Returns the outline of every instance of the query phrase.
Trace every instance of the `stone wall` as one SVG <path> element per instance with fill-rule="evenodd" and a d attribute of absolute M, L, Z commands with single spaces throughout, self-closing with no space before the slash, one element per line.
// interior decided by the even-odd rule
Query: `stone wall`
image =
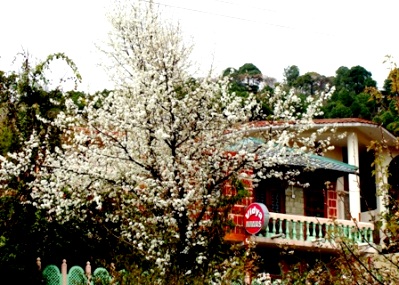
<path fill-rule="evenodd" d="M 296 187 L 290 187 L 285 190 L 286 199 L 285 197 L 286 204 L 285 206 L 286 208 L 286 214 L 303 215 L 304 215 L 304 193 L 302 188 Z"/>

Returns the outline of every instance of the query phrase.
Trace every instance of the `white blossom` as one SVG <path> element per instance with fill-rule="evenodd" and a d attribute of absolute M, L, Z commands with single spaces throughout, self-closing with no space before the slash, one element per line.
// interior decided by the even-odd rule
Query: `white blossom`
<path fill-rule="evenodd" d="M 66 101 L 66 111 L 59 114 L 53 124 L 63 130 L 65 141 L 61 149 L 46 153 L 42 167 L 32 185 L 35 189 L 32 194 L 36 204 L 63 223 L 71 219 L 88 220 L 99 227 L 103 222 L 113 228 L 116 234 L 130 243 L 135 250 L 165 273 L 177 256 L 193 256 L 194 268 L 208 261 L 208 240 L 204 232 L 214 225 L 212 220 L 204 218 L 211 208 L 219 208 L 224 184 L 235 175 L 251 180 L 255 176 L 241 171 L 253 169 L 258 170 L 259 177 L 282 177 L 299 175 L 298 170 L 287 173 L 271 170 L 273 166 L 285 164 L 292 157 L 310 151 L 318 139 L 316 135 L 300 136 L 313 126 L 312 118 L 320 113 L 321 103 L 330 95 L 320 94 L 319 99 L 309 100 L 305 114 L 298 114 L 295 110 L 302 100 L 293 91 L 285 92 L 280 89 L 269 95 L 269 102 L 273 108 L 272 120 L 281 124 L 263 136 L 264 142 L 258 149 L 241 149 L 229 151 L 247 135 L 253 133 L 253 127 L 247 120 L 260 108 L 252 95 L 245 100 L 228 92 L 228 79 L 209 76 L 195 79 L 189 74 L 190 66 L 189 55 L 192 48 L 185 45 L 180 33 L 180 28 L 165 23 L 153 8 L 147 8 L 145 1 L 140 1 L 134 6 L 119 7 L 109 18 L 114 30 L 110 37 L 109 45 L 103 49 L 112 61 L 111 74 L 118 88 L 104 97 L 98 96 L 88 102 L 83 111 L 79 110 L 70 99 Z M 9 154 L 8 158 L 0 157 L 1 166 L 0 171 L 2 181 L 7 181 L 10 176 L 20 174 L 29 165 L 27 158 L 34 148 L 41 146 L 34 135 L 26 144 L 26 149 L 18 154 Z M 322 146 L 329 146 L 329 141 L 323 142 Z"/>

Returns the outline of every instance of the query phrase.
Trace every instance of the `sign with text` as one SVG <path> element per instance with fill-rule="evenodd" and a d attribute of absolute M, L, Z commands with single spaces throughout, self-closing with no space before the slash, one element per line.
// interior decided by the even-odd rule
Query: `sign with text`
<path fill-rule="evenodd" d="M 252 203 L 246 208 L 244 218 L 244 226 L 246 230 L 248 233 L 253 235 L 259 233 L 261 230 L 266 228 L 269 222 L 269 218 L 270 218 L 269 212 L 266 206 L 262 203 Z"/>

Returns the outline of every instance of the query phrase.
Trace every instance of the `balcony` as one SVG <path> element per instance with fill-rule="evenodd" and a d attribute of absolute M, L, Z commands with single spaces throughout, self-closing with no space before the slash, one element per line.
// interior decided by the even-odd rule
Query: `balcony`
<path fill-rule="evenodd" d="M 274 247 L 281 246 L 287 246 L 291 248 L 311 250 L 330 251 L 336 251 L 338 248 L 335 241 L 339 238 L 361 245 L 373 244 L 373 234 L 374 226 L 372 223 L 360 222 L 355 222 L 347 220 L 332 219 L 275 213 L 270 212 L 270 219 L 268 228 L 255 235 L 250 238 L 260 246 L 270 246 Z"/>

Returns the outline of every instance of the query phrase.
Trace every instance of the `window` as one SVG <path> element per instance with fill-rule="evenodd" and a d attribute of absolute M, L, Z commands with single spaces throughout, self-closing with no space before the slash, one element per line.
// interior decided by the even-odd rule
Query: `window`
<path fill-rule="evenodd" d="M 255 201 L 261 203 L 265 204 L 270 212 L 281 213 L 285 213 L 285 184 L 281 179 L 274 178 L 267 179 L 261 180 L 255 190 Z"/>
<path fill-rule="evenodd" d="M 309 187 L 304 189 L 305 199 L 305 216 L 322 217 L 326 217 L 326 211 L 325 202 L 326 204 L 325 189 L 324 191 L 321 185 L 320 188 L 316 187 L 312 188 L 312 186 Z"/>

